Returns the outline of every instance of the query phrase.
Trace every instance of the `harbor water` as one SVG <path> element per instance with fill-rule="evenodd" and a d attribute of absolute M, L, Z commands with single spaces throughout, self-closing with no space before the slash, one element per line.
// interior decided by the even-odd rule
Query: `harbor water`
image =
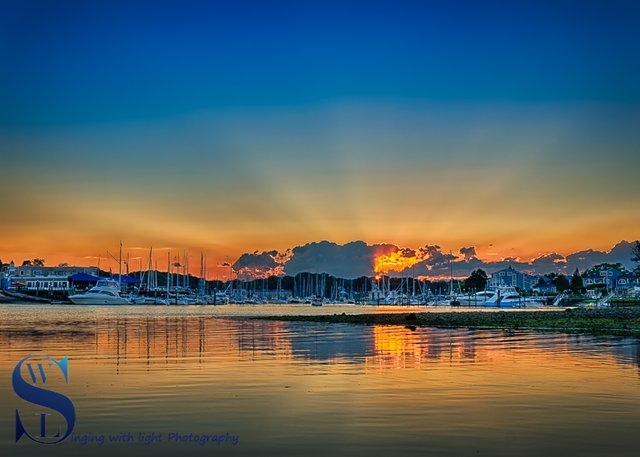
<path fill-rule="evenodd" d="M 633 338 L 575 335 L 547 332 L 419 328 L 396 326 L 329 324 L 259 320 L 262 315 L 407 311 L 407 308 L 291 305 L 108 307 L 5 304 L 0 305 L 0 455 L 14 456 L 49 455 L 170 455 L 299 456 L 306 455 L 537 456 L 541 455 L 620 456 L 637 455 L 637 432 L 640 428 L 640 340 Z M 34 419 L 28 417 L 29 406 L 12 388 L 12 372 L 21 359 L 36 353 L 59 360 L 68 356 L 68 382 L 52 379 L 53 389 L 63 393 L 74 403 L 76 420 L 72 435 L 58 445 L 44 446 L 24 438 L 15 443 L 17 408 L 29 427 Z M 56 411 L 51 412 L 50 427 L 66 430 Z"/>

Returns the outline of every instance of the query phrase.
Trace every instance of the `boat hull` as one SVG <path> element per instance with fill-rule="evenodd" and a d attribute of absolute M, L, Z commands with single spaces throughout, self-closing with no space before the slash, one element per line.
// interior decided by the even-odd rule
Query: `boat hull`
<path fill-rule="evenodd" d="M 80 305 L 131 305 L 130 301 L 124 298 L 120 297 L 103 296 L 99 296 L 99 294 L 94 294 L 97 296 L 87 296 L 83 294 L 79 295 L 70 296 L 69 299 L 73 304 Z"/>
<path fill-rule="evenodd" d="M 499 304 L 494 301 L 488 301 L 482 306 L 486 307 L 505 308 L 524 308 L 531 307 L 529 308 L 538 307 L 543 307 L 544 303 L 540 301 L 534 300 L 521 299 L 519 300 L 502 300 Z"/>
<path fill-rule="evenodd" d="M 138 297 L 132 300 L 132 304 L 143 305 L 167 305 L 168 301 L 160 298 L 150 297 Z"/>

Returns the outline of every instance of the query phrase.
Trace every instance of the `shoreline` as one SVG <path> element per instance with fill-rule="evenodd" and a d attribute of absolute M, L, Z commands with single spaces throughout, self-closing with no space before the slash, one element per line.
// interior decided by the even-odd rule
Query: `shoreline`
<path fill-rule="evenodd" d="M 416 313 L 343 314 L 323 315 L 268 316 L 254 318 L 266 320 L 290 322 L 314 322 L 332 324 L 385 325 L 400 325 L 413 329 L 418 327 L 488 329 L 548 331 L 568 333 L 581 333 L 595 335 L 626 336 L 640 337 L 640 307 L 624 309 L 576 309 L 533 311 L 521 310 L 488 312 L 478 311 L 468 311 L 462 312 L 452 311 Z"/>

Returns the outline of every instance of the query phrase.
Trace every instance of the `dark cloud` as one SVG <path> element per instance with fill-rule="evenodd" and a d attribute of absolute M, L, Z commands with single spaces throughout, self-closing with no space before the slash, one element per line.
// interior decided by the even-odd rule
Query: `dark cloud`
<path fill-rule="evenodd" d="M 277 266 L 277 263 L 274 259 L 274 257 L 277 253 L 277 251 L 269 251 L 260 253 L 256 251 L 250 254 L 245 253 L 232 265 L 235 270 L 248 267 L 273 268 Z"/>
<path fill-rule="evenodd" d="M 426 245 L 418 249 L 405 248 L 390 244 L 369 245 L 362 241 L 355 241 L 342 245 L 327 241 L 321 241 L 295 247 L 282 253 L 276 251 L 256 252 L 242 255 L 233 265 L 234 270 L 248 277 L 252 275 L 285 274 L 294 275 L 302 272 L 327 273 L 340 277 L 351 278 L 362 276 L 373 276 L 375 259 L 379 256 L 400 255 L 410 260 L 411 275 L 439 278 L 449 276 L 452 272 L 455 277 L 468 276 L 473 270 L 481 268 L 490 273 L 510 266 L 521 271 L 536 275 L 554 272 L 569 274 L 577 268 L 582 271 L 598 263 L 620 263 L 631 268 L 630 260 L 633 243 L 622 241 L 608 251 L 585 250 L 565 256 L 555 253 L 546 254 L 526 263 L 513 256 L 495 261 L 485 261 L 478 259 L 475 247 L 463 247 L 459 250 L 460 256 L 442 252 L 441 246 L 435 245 Z M 391 274 L 400 274 L 392 270 Z"/>
<path fill-rule="evenodd" d="M 244 253 L 232 266 L 233 269 L 240 279 L 252 279 L 269 276 L 278 273 L 278 268 L 280 265 L 275 259 L 279 252 L 275 251 L 267 251 L 260 253 L 256 251 L 253 253 Z"/>
<path fill-rule="evenodd" d="M 463 255 L 465 261 L 468 261 L 476 257 L 477 257 L 476 248 L 473 246 L 469 247 L 462 247 L 459 252 L 459 253 Z"/>
<path fill-rule="evenodd" d="M 555 253 L 551 253 L 539 257 L 535 259 L 531 262 L 531 267 L 535 273 L 539 272 L 543 274 L 547 272 L 564 272 L 566 265 L 566 261 L 565 257 L 559 254 Z"/>
<path fill-rule="evenodd" d="M 630 260 L 634 242 L 630 242 L 623 240 L 617 244 L 609 251 L 599 251 L 590 249 L 571 254 L 566 257 L 566 265 L 567 271 L 572 272 L 577 268 L 582 271 L 598 263 L 621 263 L 629 268 L 632 267 Z"/>
<path fill-rule="evenodd" d="M 294 275 L 302 272 L 321 273 L 328 273 L 339 277 L 350 278 L 373 275 L 373 263 L 376 256 L 382 254 L 388 254 L 399 249 L 393 245 L 369 245 L 362 241 L 355 241 L 342 245 L 327 241 L 320 241 L 293 248 L 291 257 L 285 266 L 286 274 Z"/>
<path fill-rule="evenodd" d="M 449 254 L 444 254 L 441 250 L 440 246 L 436 245 L 425 245 L 424 247 L 419 249 L 420 252 L 425 260 L 425 265 L 434 267 L 441 266 L 444 264 L 448 265 L 451 260 L 455 260 L 456 256 Z"/>
<path fill-rule="evenodd" d="M 399 250 L 402 254 L 403 256 L 408 257 L 415 257 L 417 253 L 416 251 L 410 248 L 399 248 Z"/>

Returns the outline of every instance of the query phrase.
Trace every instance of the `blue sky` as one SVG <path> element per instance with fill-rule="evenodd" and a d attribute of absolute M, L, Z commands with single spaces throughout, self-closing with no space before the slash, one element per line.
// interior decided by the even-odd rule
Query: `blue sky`
<path fill-rule="evenodd" d="M 479 255 L 532 257 L 553 250 L 564 254 L 586 248 L 608 249 L 622 239 L 640 239 L 639 187 L 636 170 L 640 167 L 640 4 L 636 2 L 463 2 L 239 2 L 3 1 L 0 5 L 0 142 L 3 159 L 0 177 L 4 185 L 24 190 L 0 195 L 4 215 L 0 254 L 76 259 L 101 252 L 122 238 L 137 246 L 158 245 L 210 250 L 231 259 L 246 251 L 282 249 L 324 239 L 344 243 L 354 240 L 416 247 L 426 243 L 453 250 L 476 245 Z"/>
<path fill-rule="evenodd" d="M 14 127 L 157 118 L 216 108 L 259 106 L 298 106 L 339 99 L 367 99 L 503 101 L 589 101 L 627 103 L 639 102 L 638 76 L 640 47 L 637 2 L 256 2 L 206 2 L 8 1 L 0 5 L 0 54 L 5 70 L 0 75 L 3 90 L 0 111 L 0 125 Z"/>

